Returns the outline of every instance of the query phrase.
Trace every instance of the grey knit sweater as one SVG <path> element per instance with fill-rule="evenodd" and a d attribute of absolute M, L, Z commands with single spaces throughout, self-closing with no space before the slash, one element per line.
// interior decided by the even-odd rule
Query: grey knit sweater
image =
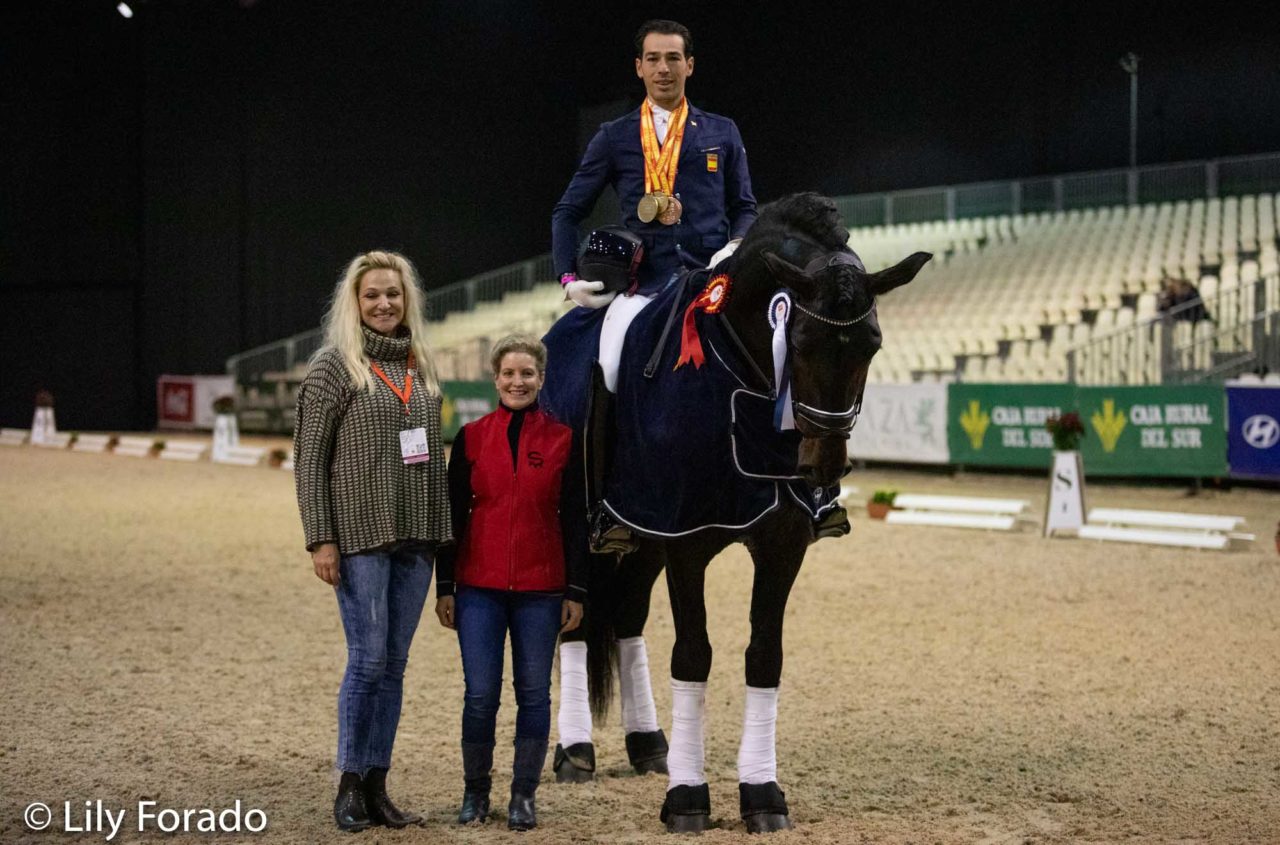
<path fill-rule="evenodd" d="M 355 387 L 338 351 L 327 347 L 313 361 L 298 392 L 295 427 L 294 468 L 298 501 L 308 550 L 327 542 L 336 542 L 342 555 L 365 551 L 405 540 L 437 545 L 452 539 L 445 457 L 441 439 L 441 396 L 429 394 L 416 376 L 407 416 L 403 402 L 375 375 L 373 392 Z M 365 352 L 399 389 L 404 386 L 410 339 L 404 326 L 397 337 L 384 337 L 364 327 Z M 430 459 L 424 463 L 404 464 L 400 450 L 400 431 L 423 426 L 427 431 Z"/>

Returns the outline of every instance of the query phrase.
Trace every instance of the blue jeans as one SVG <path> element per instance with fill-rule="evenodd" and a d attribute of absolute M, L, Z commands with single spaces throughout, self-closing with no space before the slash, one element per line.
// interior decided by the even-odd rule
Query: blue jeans
<path fill-rule="evenodd" d="M 340 770 L 365 775 L 370 768 L 388 768 L 401 710 L 403 677 L 413 636 L 418 625 L 430 585 L 433 559 L 428 551 L 400 549 L 341 556 L 340 581 L 335 589 L 347 643 L 348 660 L 338 699 L 338 766 Z"/>
<path fill-rule="evenodd" d="M 455 620 L 464 670 L 465 690 L 462 724 L 462 742 L 493 745 L 495 738 L 495 724 L 500 702 L 506 635 L 510 631 L 512 644 L 514 688 L 517 705 L 516 739 L 547 740 L 550 726 L 550 689 L 552 664 L 560 622 L 562 598 L 560 594 L 504 591 L 458 586 L 455 602 Z"/>

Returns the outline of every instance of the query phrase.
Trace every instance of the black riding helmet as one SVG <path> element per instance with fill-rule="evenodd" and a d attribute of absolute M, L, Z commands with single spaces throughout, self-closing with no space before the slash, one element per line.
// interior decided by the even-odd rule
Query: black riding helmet
<path fill-rule="evenodd" d="M 638 285 L 638 269 L 643 257 L 644 247 L 642 240 L 624 226 L 612 225 L 593 230 L 583 242 L 577 260 L 577 277 L 583 280 L 604 282 L 605 290 L 620 293 L 633 291 Z"/>

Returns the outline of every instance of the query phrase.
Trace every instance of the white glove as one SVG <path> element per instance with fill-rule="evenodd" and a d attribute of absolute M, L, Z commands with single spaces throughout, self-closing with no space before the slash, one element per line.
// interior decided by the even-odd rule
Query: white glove
<path fill-rule="evenodd" d="M 713 268 L 725 259 L 732 255 L 736 250 L 742 239 L 735 239 L 730 241 L 722 248 L 712 256 L 707 266 L 709 268 Z"/>
<path fill-rule="evenodd" d="M 598 281 L 575 280 L 565 285 L 566 298 L 571 300 L 580 306 L 594 309 L 598 309 L 607 305 L 615 298 L 616 293 L 612 291 L 604 294 L 596 293 L 604 289 L 604 282 Z"/>

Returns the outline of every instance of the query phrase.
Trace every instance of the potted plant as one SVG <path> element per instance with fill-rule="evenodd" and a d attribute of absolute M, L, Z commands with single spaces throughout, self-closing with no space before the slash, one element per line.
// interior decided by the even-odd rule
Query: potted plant
<path fill-rule="evenodd" d="M 165 439 L 157 439 L 153 441 L 149 454 L 152 457 L 158 457 L 165 447 L 166 443 Z"/>
<path fill-rule="evenodd" d="M 274 448 L 268 453 L 269 466 L 276 468 L 280 468 L 288 456 L 288 452 L 282 448 Z"/>
<path fill-rule="evenodd" d="M 897 491 L 889 489 L 879 489 L 874 492 L 872 497 L 867 503 L 867 510 L 870 517 L 876 519 L 884 519 L 889 511 L 893 509 L 893 504 L 896 498 Z"/>
<path fill-rule="evenodd" d="M 1055 450 L 1061 452 L 1071 452 L 1078 451 L 1080 442 L 1086 432 L 1078 413 L 1072 411 L 1061 415 L 1048 418 L 1045 423 L 1046 429 L 1050 432 Z"/>
<path fill-rule="evenodd" d="M 212 408 L 215 414 L 230 414 L 234 412 L 235 408 L 235 398 L 227 394 L 216 398 L 212 403 Z"/>
<path fill-rule="evenodd" d="M 113 434 L 109 436 L 105 449 L 106 452 L 111 452 L 119 445 L 120 439 L 118 435 Z"/>

